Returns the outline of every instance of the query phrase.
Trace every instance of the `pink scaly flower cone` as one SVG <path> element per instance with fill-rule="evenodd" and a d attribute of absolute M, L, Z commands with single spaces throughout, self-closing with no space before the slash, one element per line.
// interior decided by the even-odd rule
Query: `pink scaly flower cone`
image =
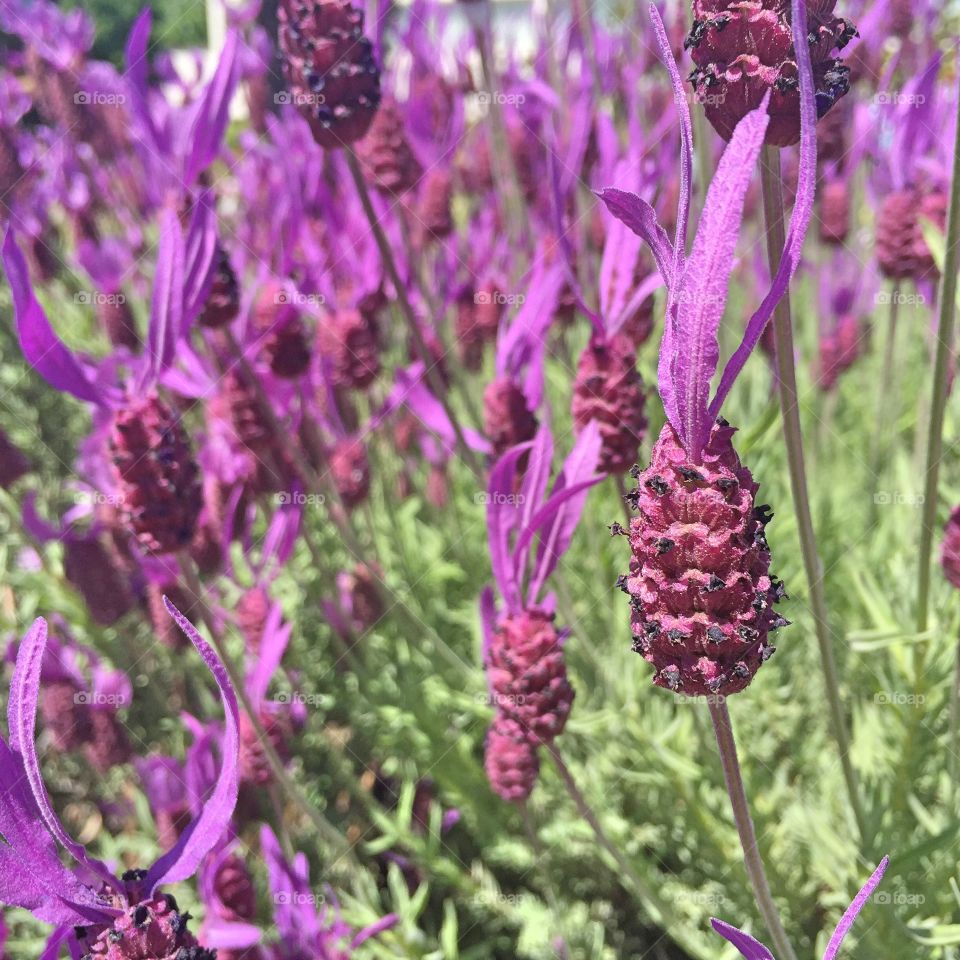
<path fill-rule="evenodd" d="M 666 424 L 655 446 L 649 467 L 638 475 L 638 485 L 631 497 L 641 516 L 632 519 L 630 533 L 632 556 L 629 575 L 620 582 L 631 598 L 634 649 L 655 667 L 654 684 L 688 695 L 731 694 L 743 690 L 774 651 L 768 640 L 771 631 L 787 623 L 774 610 L 774 604 L 784 596 L 781 584 L 769 575 L 770 558 L 764 534 L 768 508 L 755 505 L 757 487 L 748 469 L 742 465 L 732 445 L 733 429 L 725 425 L 715 426 L 699 463 L 691 463 L 671 426 Z"/>
<path fill-rule="evenodd" d="M 494 454 L 498 456 L 514 446 L 532 439 L 537 429 L 538 422 L 536 416 L 528 410 L 526 398 L 521 388 L 508 377 L 498 377 L 491 382 L 484 391 L 483 404 L 485 432 L 493 446 Z"/>
<path fill-rule="evenodd" d="M 933 257 L 923 236 L 922 219 L 930 220 L 941 230 L 945 229 L 948 197 L 942 192 L 913 188 L 892 193 L 885 198 L 877 215 L 876 230 L 876 253 L 881 271 L 887 279 L 920 281 L 936 279 L 938 273 Z"/>
<path fill-rule="evenodd" d="M 130 528 L 143 548 L 153 553 L 171 552 L 188 546 L 192 539 L 202 504 L 202 494 L 198 467 L 194 460 L 186 433 L 179 421 L 157 396 L 150 396 L 134 401 L 115 415 L 109 445 L 121 497 L 120 512 L 123 524 Z"/>
<path fill-rule="evenodd" d="M 945 527 L 941 558 L 942 568 L 946 579 L 955 587 L 960 589 L 960 507 L 955 507 L 951 513 Z"/>
<path fill-rule="evenodd" d="M 729 140 L 739 121 L 759 106 L 768 90 L 772 95 L 768 111 L 772 120 L 766 133 L 766 144 L 783 147 L 797 143 L 800 137 L 800 106 L 798 72 L 791 31 L 790 3 L 785 0 L 693 0 L 694 25 L 685 43 L 696 66 L 689 78 L 711 124 L 724 140 Z M 844 47 L 857 32 L 850 22 L 833 14 L 835 0 L 807 0 L 808 30 L 818 112 L 821 117 L 849 90 L 848 69 L 832 53 Z"/>
<path fill-rule="evenodd" d="M 575 694 L 568 680 L 561 642 L 554 625 L 552 615 L 535 608 L 506 616 L 496 626 L 488 656 L 488 677 L 499 711 L 522 727 L 529 739 L 536 743 L 550 743 L 563 732 Z"/>
<path fill-rule="evenodd" d="M 540 766 L 536 748 L 519 724 L 503 715 L 498 715 L 488 732 L 485 747 L 485 770 L 492 789 L 502 799 L 508 802 L 519 803 L 525 801 L 530 795 L 538 779 Z"/>
<path fill-rule="evenodd" d="M 579 360 L 573 391 L 572 416 L 578 433 L 594 420 L 599 424 L 603 443 L 601 454 L 600 469 L 603 473 L 623 474 L 636 462 L 638 450 L 646 433 L 647 425 L 643 384 L 636 367 L 636 347 L 628 337 L 620 335 L 611 339 L 594 334 Z"/>

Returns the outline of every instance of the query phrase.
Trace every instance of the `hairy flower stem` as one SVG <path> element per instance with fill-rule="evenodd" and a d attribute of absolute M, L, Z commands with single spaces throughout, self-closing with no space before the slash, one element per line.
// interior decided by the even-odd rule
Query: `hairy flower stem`
<path fill-rule="evenodd" d="M 178 557 L 185 586 L 197 602 L 201 618 L 235 689 L 241 707 L 251 722 L 275 779 L 284 791 L 309 820 L 322 838 L 351 866 L 356 867 L 357 863 L 350 843 L 314 806 L 304 792 L 289 774 L 283 761 L 273 746 L 247 693 L 243 674 L 226 649 L 220 629 L 204 596 L 204 590 L 192 560 L 187 553 L 180 553 Z"/>
<path fill-rule="evenodd" d="M 924 493 L 921 534 L 918 556 L 917 605 L 917 633 L 922 634 L 928 629 L 932 550 L 938 502 L 938 479 L 943 447 L 943 427 L 957 308 L 958 272 L 960 268 L 960 101 L 958 101 L 958 120 L 953 158 L 952 182 L 946 233 L 945 257 L 940 288 L 936 354 L 928 424 Z M 924 642 L 915 646 L 915 684 L 921 686 L 926 651 Z"/>
<path fill-rule="evenodd" d="M 563 784 L 581 817 L 591 828 L 599 844 L 615 862 L 646 907 L 652 920 L 665 930 L 669 930 L 669 935 L 693 957 L 706 957 L 702 947 L 674 925 L 668 923 L 672 912 L 653 889 L 640 877 L 636 870 L 622 852 L 610 839 L 605 832 L 592 808 L 580 790 L 571 772 L 564 761 L 556 744 L 551 742 L 545 746 L 555 766 Z M 784 960 L 796 960 L 792 953 L 784 956 Z"/>
<path fill-rule="evenodd" d="M 890 405 L 893 394 L 892 386 L 895 370 L 895 358 L 896 335 L 899 313 L 900 285 L 897 280 L 892 286 L 890 308 L 888 318 L 887 338 L 885 344 L 882 371 L 879 387 L 877 409 L 877 430 L 873 437 L 873 452 L 871 458 L 871 478 L 876 479 L 881 476 L 883 459 L 888 446 L 890 437 L 888 421 L 890 414 Z"/>
<path fill-rule="evenodd" d="M 759 911 L 773 940 L 779 960 L 796 960 L 796 956 L 789 941 L 771 893 L 758 847 L 746 793 L 742 778 L 731 720 L 725 697 L 710 698 L 709 707 L 714 726 L 722 767 L 736 825 L 741 843 L 745 865 Z"/>
<path fill-rule="evenodd" d="M 426 377 L 432 391 L 442 406 L 453 428 L 460 454 L 472 471 L 479 477 L 482 473 L 480 463 L 467 444 L 457 416 L 452 409 L 439 372 L 435 367 L 407 293 L 388 240 L 378 219 L 354 150 L 351 146 L 346 146 L 344 150 L 348 167 L 383 262 L 396 293 L 405 322 L 418 354 L 424 365 Z"/>
<path fill-rule="evenodd" d="M 948 772 L 951 796 L 951 800 L 955 797 L 957 786 L 957 753 L 960 748 L 960 697 L 960 637 L 957 638 L 953 684 L 951 694 L 949 716 L 949 734 L 947 755 L 948 759 Z"/>
<path fill-rule="evenodd" d="M 779 396 L 794 507 L 821 663 L 833 734 L 836 740 L 849 799 L 861 838 L 867 841 L 867 826 L 856 773 L 851 760 L 849 734 L 840 696 L 838 675 L 833 651 L 821 561 L 818 553 L 808 491 L 798 399 L 790 302 L 788 293 L 779 303 L 773 316 Z M 776 273 L 785 241 L 785 234 L 779 150 L 765 145 L 761 150 L 760 161 L 768 259 L 772 276 Z"/>

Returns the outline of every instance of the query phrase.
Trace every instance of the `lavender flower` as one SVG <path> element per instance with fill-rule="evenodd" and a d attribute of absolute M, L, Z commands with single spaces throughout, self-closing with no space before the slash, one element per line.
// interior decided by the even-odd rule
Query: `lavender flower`
<path fill-rule="evenodd" d="M 672 245 L 649 204 L 634 194 L 608 189 L 600 194 L 609 210 L 649 244 L 668 290 L 665 330 L 660 354 L 659 387 L 668 417 L 647 470 L 637 472 L 638 484 L 629 501 L 641 514 L 632 521 L 629 533 L 632 552 L 630 573 L 619 582 L 631 599 L 635 649 L 655 667 L 654 683 L 685 694 L 732 693 L 744 688 L 773 651 L 768 632 L 787 623 L 771 609 L 784 592 L 769 572 L 770 558 L 763 532 L 770 510 L 755 503 L 757 487 L 732 446 L 733 430 L 717 419 L 720 407 L 757 342 L 796 269 L 813 202 L 816 158 L 813 86 L 802 2 L 794 1 L 793 21 L 800 73 L 802 126 L 801 163 L 797 200 L 781 266 L 762 305 L 748 323 L 743 342 L 728 363 L 714 399 L 709 399 L 710 385 L 719 361 L 718 329 L 723 314 L 747 189 L 768 127 L 768 96 L 736 126 L 710 187 L 689 258 L 686 254 L 692 160 L 692 122 L 659 13 L 650 6 L 661 52 L 670 73 L 681 114 L 681 190 L 674 241 Z"/>
<path fill-rule="evenodd" d="M 175 845 L 146 870 L 131 870 L 119 877 L 71 838 L 56 815 L 44 785 L 34 741 L 42 665 L 47 642 L 47 623 L 39 618 L 24 637 L 18 652 L 8 703 L 8 740 L 0 740 L 0 777 L 5 785 L 0 798 L 0 826 L 6 842 L 0 857 L 0 901 L 29 910 L 37 919 L 57 926 L 50 943 L 68 945 L 74 956 L 87 955 L 113 960 L 166 960 L 182 956 L 203 960 L 214 955 L 199 948 L 172 896 L 160 892 L 161 887 L 189 878 L 223 834 L 232 816 L 238 789 L 238 711 L 236 698 L 225 670 L 210 647 L 178 610 L 168 603 L 168 611 L 195 646 L 218 684 L 225 714 L 222 762 L 213 791 L 200 814 L 189 824 Z M 76 862 L 73 868 L 62 864 L 56 847 L 60 847 Z"/>

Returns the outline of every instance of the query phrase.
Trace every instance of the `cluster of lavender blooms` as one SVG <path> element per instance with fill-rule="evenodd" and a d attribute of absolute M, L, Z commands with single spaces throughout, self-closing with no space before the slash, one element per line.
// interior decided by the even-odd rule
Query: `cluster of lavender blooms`
<path fill-rule="evenodd" d="M 319 567 L 316 523 L 348 553 L 316 611 L 339 641 L 345 670 L 369 633 L 404 607 L 395 576 L 355 534 L 368 512 L 420 497 L 440 516 L 459 474 L 483 491 L 491 577 L 478 596 L 489 723 L 475 761 L 496 797 L 524 809 L 549 757 L 582 807 L 560 747 L 576 700 L 565 651 L 571 633 L 553 581 L 585 523 L 623 537 L 623 608 L 640 666 L 659 689 L 716 703 L 746 692 L 788 622 L 777 607 L 786 598 L 764 530 L 773 517 L 721 411 L 758 346 L 772 355 L 771 322 L 799 270 L 819 284 L 816 384 L 833 392 L 869 344 L 868 316 L 884 281 L 934 302 L 940 274 L 929 232 L 946 230 L 950 179 L 942 52 L 925 40 L 937 4 L 852 3 L 849 18 L 830 0 L 694 0 L 691 11 L 641 6 L 619 30 L 576 16 L 531 58 L 493 45 L 486 3 L 462 5 L 471 32 L 451 42 L 441 68 L 434 38 L 456 36 L 448 6 L 413 0 L 406 17 L 379 3 L 370 19 L 349 0 L 280 0 L 274 36 L 256 0 L 230 8 L 225 43 L 202 80 L 185 79 L 167 56 L 154 56 L 151 11 L 143 10 L 128 33 L 122 71 L 92 58 L 92 22 L 45 0 L 12 0 L 0 9 L 0 27 L 13 38 L 0 79 L 0 215 L 3 264 L 19 348 L 33 373 L 87 412 L 89 429 L 75 451 L 76 503 L 64 512 L 37 494 L 33 459 L 0 429 L 0 485 L 19 501 L 18 522 L 40 558 L 49 545 L 63 551 L 63 574 L 101 630 L 146 617 L 157 640 L 187 660 L 198 651 L 220 691 L 222 718 L 183 713 L 185 756 L 137 750 L 122 722 L 135 693 L 130 677 L 57 615 L 12 643 L 7 739 L 0 747 L 0 901 L 53 926 L 43 960 L 295 960 L 362 955 L 364 943 L 387 943 L 400 919 L 392 913 L 357 929 L 347 922 L 332 887 L 319 904 L 307 855 L 292 845 L 275 798 L 306 805 L 295 762 L 310 720 L 301 703 L 277 692 L 297 681 L 300 620 L 276 585 L 304 549 Z M 36 746 L 37 718 L 56 752 L 81 755 L 100 775 L 125 766 L 137 776 L 165 853 L 152 865 L 121 870 L 92 856 L 63 827 L 45 787 Z M 783 149 L 792 213 L 772 270 L 742 270 L 737 244 L 761 206 L 754 172 L 769 149 Z M 733 278 L 757 299 L 722 363 L 721 328 Z M 79 284 L 94 344 L 63 328 L 55 296 Z M 588 511 L 592 488 L 616 483 L 627 512 L 626 526 Z M 823 957 L 831 960 L 886 869 L 885 859 L 844 916 Z M 948 580 L 960 589 L 960 507 L 949 519 L 942 561 Z M 717 919 L 713 927 L 748 960 L 772 960 L 759 941 Z M 443 793 L 425 781 L 411 832 L 425 836 Z M 204 914 L 196 924 L 165 888 L 194 878 Z M 716 132 L 695 162 L 691 98 Z M 876 211 L 868 251 L 851 193 L 857 185 Z M 380 850 L 416 886 L 424 877 L 411 850 Z M 871 92 L 903 74 L 898 103 L 878 114 Z M 737 785 L 719 714 L 714 715 L 729 788 Z M 400 464 L 391 477 L 371 452 L 385 444 Z M 818 234 L 825 258 L 802 258 L 809 232 Z M 547 375 L 552 361 L 565 369 L 562 398 Z M 895 29 L 905 40 L 893 55 L 884 42 Z M 460 818 L 452 808 L 440 816 L 443 833 Z"/>

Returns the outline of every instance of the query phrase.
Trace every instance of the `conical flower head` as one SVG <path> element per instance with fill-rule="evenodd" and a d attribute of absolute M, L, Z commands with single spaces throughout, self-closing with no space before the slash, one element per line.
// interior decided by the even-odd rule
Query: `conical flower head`
<path fill-rule="evenodd" d="M 201 325 L 210 328 L 218 328 L 228 325 L 238 316 L 240 307 L 239 283 L 228 254 L 222 246 L 218 244 L 212 285 L 198 320 Z"/>
<path fill-rule="evenodd" d="M 322 147 L 335 148 L 356 142 L 367 132 L 380 103 L 380 75 L 369 39 L 363 35 L 363 13 L 346 0 L 282 0 L 278 9 L 280 47 L 283 58 L 284 72 L 293 102 L 308 121 L 315 140 Z"/>
<path fill-rule="evenodd" d="M 712 126 L 728 141 L 740 120 L 760 106 L 766 93 L 771 93 L 769 112 L 771 120 L 766 133 L 766 144 L 783 147 L 797 143 L 800 137 L 800 111 L 799 74 L 791 32 L 790 0 L 693 0 L 694 25 L 685 43 L 696 66 L 689 78 Z M 848 69 L 833 54 L 844 47 L 857 32 L 850 22 L 834 15 L 835 0 L 806 0 L 809 46 L 819 116 L 823 116 L 849 88 Z"/>
<path fill-rule="evenodd" d="M 403 116 L 399 105 L 391 98 L 383 101 L 367 133 L 357 146 L 357 154 L 366 178 L 380 193 L 394 197 L 399 197 L 414 187 L 421 178 L 423 170 L 411 148 L 405 132 Z"/>
<path fill-rule="evenodd" d="M 831 245 L 843 245 L 849 233 L 851 217 L 850 195 L 848 183 L 843 178 L 826 183 L 821 191 L 820 202 L 819 229 L 821 241 Z"/>
<path fill-rule="evenodd" d="M 563 731 L 572 706 L 574 692 L 568 680 L 561 639 L 555 628 L 553 615 L 534 609 L 507 615 L 497 624 L 488 653 L 488 677 L 496 705 L 501 714 L 519 724 L 534 743 L 550 743 Z"/>
<path fill-rule="evenodd" d="M 92 960 L 216 960 L 216 952 L 198 946 L 196 939 L 187 928 L 189 915 L 179 912 L 175 899 L 169 895 L 161 895 L 131 907 L 107 930 L 100 933 L 84 955 Z M 86 949 L 89 945 L 81 938 L 81 948 Z"/>
<path fill-rule="evenodd" d="M 885 198 L 877 215 L 876 230 L 876 254 L 881 271 L 887 279 L 920 281 L 934 279 L 938 273 L 933 256 L 923 235 L 923 220 L 930 220 L 941 230 L 945 228 L 948 202 L 946 195 L 940 191 L 914 187 L 891 193 Z"/>
<path fill-rule="evenodd" d="M 538 423 L 536 416 L 529 410 L 524 392 L 510 377 L 502 376 L 494 379 L 485 389 L 483 399 L 483 411 L 485 432 L 493 445 L 494 453 L 498 456 L 512 447 L 530 440 L 536 434 Z"/>
<path fill-rule="evenodd" d="M 492 789 L 502 799 L 508 802 L 521 803 L 529 797 L 538 779 L 540 766 L 536 746 L 527 735 L 521 725 L 505 716 L 499 715 L 488 732 L 485 747 L 485 770 Z"/>
<path fill-rule="evenodd" d="M 572 416 L 578 433 L 595 419 L 599 425 L 603 443 L 599 470 L 605 473 L 623 474 L 636 462 L 638 450 L 646 432 L 645 398 L 642 381 L 636 367 L 636 349 L 632 340 L 623 334 L 610 338 L 594 334 L 579 360 L 573 391 Z"/>
<path fill-rule="evenodd" d="M 214 889 L 227 920 L 252 920 L 256 913 L 256 893 L 250 872 L 244 860 L 235 854 L 230 854 L 219 864 L 214 880 Z"/>
<path fill-rule="evenodd" d="M 202 494 L 199 471 L 182 424 L 155 394 L 134 401 L 116 413 L 109 439 L 109 447 L 117 479 L 121 501 L 119 511 L 124 525 L 131 529 L 143 548 L 154 553 L 172 552 L 190 545 L 202 504 Z"/>
<path fill-rule="evenodd" d="M 757 488 L 749 471 L 741 463 L 732 444 L 733 429 L 723 424 L 716 425 L 698 463 L 692 463 L 672 427 L 667 423 L 655 445 L 650 466 L 638 475 L 638 484 L 630 499 L 640 514 L 632 520 L 629 534 L 632 553 L 629 575 L 621 579 L 621 586 L 631 597 L 634 649 L 653 665 L 655 684 L 688 695 L 727 695 L 744 689 L 774 649 L 769 642 L 769 633 L 787 622 L 774 611 L 774 604 L 784 596 L 781 584 L 769 574 L 770 558 L 763 530 L 770 518 L 768 508 L 755 504 Z"/>
<path fill-rule="evenodd" d="M 453 191 L 452 177 L 449 171 L 438 166 L 427 171 L 423 178 L 418 201 L 418 214 L 420 222 L 421 242 L 427 244 L 434 240 L 445 238 L 453 232 L 453 223 L 451 207 Z"/>
<path fill-rule="evenodd" d="M 309 367 L 311 351 L 306 331 L 299 312 L 291 300 L 290 295 L 279 281 L 274 280 L 265 284 L 258 294 L 253 311 L 253 321 L 260 342 L 263 355 L 274 375 L 286 379 L 295 379 L 303 375 Z"/>
<path fill-rule="evenodd" d="M 369 495 L 370 485 L 370 467 L 365 446 L 361 440 L 354 438 L 348 438 L 339 442 L 333 449 L 330 456 L 330 469 L 335 487 L 347 508 L 352 509 L 365 501 Z"/>
<path fill-rule="evenodd" d="M 354 389 L 364 389 L 371 385 L 381 370 L 379 335 L 375 315 L 355 309 L 346 309 L 335 312 L 320 329 L 320 340 L 325 358 L 329 361 L 331 378 L 336 386 Z"/>

